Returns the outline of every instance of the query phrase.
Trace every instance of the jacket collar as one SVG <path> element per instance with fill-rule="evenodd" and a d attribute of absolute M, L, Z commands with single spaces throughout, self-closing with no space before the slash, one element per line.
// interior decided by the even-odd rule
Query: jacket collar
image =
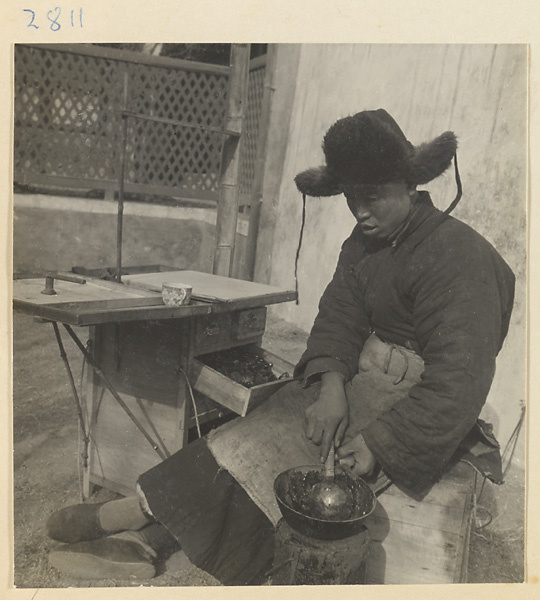
<path fill-rule="evenodd" d="M 419 191 L 419 197 L 404 227 L 392 243 L 393 252 L 402 246 L 410 252 L 411 252 L 444 221 L 449 217 L 434 206 L 428 191 Z"/>

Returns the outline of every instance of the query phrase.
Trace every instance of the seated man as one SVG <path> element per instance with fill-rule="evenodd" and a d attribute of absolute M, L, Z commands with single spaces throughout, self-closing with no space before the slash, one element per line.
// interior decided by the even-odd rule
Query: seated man
<path fill-rule="evenodd" d="M 429 194 L 416 188 L 442 174 L 450 165 L 458 146 L 454 134 L 448 131 L 431 142 L 415 148 L 386 111 L 365 111 L 337 121 L 324 136 L 325 166 L 300 173 L 295 180 L 303 195 L 329 196 L 343 193 L 358 224 L 343 245 L 334 277 L 324 292 L 306 350 L 295 370 L 296 379 L 243 419 L 231 421 L 183 449 L 139 478 L 139 496 L 105 503 L 68 507 L 50 516 L 47 528 L 51 537 L 67 544 L 51 553 L 50 564 L 79 578 L 152 578 L 155 560 L 166 546 L 177 541 L 193 563 L 226 584 L 259 584 L 271 566 L 275 526 L 280 517 L 272 489 L 275 477 L 286 468 L 324 461 L 334 440 L 338 459 L 357 476 L 363 476 L 377 493 L 392 483 L 413 497 L 421 499 L 444 472 L 463 441 L 477 431 L 479 415 L 491 385 L 497 356 L 507 332 L 513 303 L 514 277 L 506 263 L 488 242 L 468 226 L 433 207 Z"/>

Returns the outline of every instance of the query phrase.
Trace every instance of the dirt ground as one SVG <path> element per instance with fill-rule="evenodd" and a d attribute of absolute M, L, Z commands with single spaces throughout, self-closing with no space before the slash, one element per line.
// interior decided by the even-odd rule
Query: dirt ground
<path fill-rule="evenodd" d="M 124 581 L 74 581 L 48 566 L 48 552 L 58 544 L 47 537 L 45 527 L 47 517 L 58 508 L 80 501 L 79 464 L 80 446 L 76 412 L 65 372 L 59 355 L 51 325 L 37 322 L 30 316 L 14 314 L 14 395 L 13 410 L 14 452 L 13 457 L 14 479 L 14 585 L 19 588 L 122 587 L 136 584 Z M 468 582 L 522 582 L 524 578 L 524 531 L 523 524 L 524 472 L 517 467 L 508 472 L 506 484 L 497 488 L 486 482 L 479 501 L 476 527 L 471 536 L 468 576 Z M 215 579 L 192 565 L 180 550 L 158 567 L 158 575 L 147 585 L 158 586 L 207 586 L 220 585 Z M 298 357 L 306 337 L 305 333 L 271 317 L 263 345 L 270 350 L 294 362 Z M 66 340 L 65 344 L 77 383 L 80 387 L 82 360 L 72 343 Z M 116 497 L 113 493 L 99 487 L 90 501 L 100 501 Z M 85 330 L 80 330 L 80 336 L 85 340 Z"/>

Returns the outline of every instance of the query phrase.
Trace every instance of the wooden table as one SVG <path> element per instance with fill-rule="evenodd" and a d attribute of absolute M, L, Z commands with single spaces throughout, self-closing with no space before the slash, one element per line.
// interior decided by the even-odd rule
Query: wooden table
<path fill-rule="evenodd" d="M 59 280 L 54 282 L 56 296 L 43 295 L 44 278 L 19 279 L 14 282 L 14 308 L 53 321 L 56 331 L 60 322 L 72 337 L 76 335 L 71 326 L 89 326 L 87 347 L 79 346 L 96 365 L 88 370 L 84 423 L 89 439 L 88 452 L 83 476 L 85 496 L 89 496 L 93 483 L 123 494 L 133 494 L 138 476 L 184 446 L 196 427 L 230 414 L 245 415 L 252 407 L 275 391 L 285 380 L 246 389 L 196 360 L 202 355 L 241 346 L 248 346 L 257 352 L 265 329 L 267 305 L 296 299 L 296 292 L 264 285 L 194 272 L 167 272 L 122 277 L 127 284 L 103 281 L 86 275 L 84 284 Z M 175 281 L 180 278 L 188 282 L 195 280 L 204 293 L 204 301 L 195 298 L 189 305 L 178 307 L 165 306 L 156 290 L 161 288 L 160 279 Z M 271 359 L 277 371 L 287 368 L 275 357 Z M 215 297 L 209 298 L 209 289 L 215 290 Z"/>

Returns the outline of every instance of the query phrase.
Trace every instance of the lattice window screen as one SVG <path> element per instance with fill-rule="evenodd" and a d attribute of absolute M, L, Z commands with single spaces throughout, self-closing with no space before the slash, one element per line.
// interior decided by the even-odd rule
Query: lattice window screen
<path fill-rule="evenodd" d="M 227 86 L 227 75 L 183 70 L 27 46 L 17 46 L 15 54 L 15 178 L 21 183 L 30 183 L 38 175 L 56 178 L 55 185 L 62 185 L 62 178 L 69 178 L 70 187 L 75 180 L 82 187 L 100 188 L 104 183 L 117 182 L 120 153 L 121 123 L 119 111 L 125 108 L 133 112 L 207 126 L 222 127 L 225 117 Z M 219 134 L 163 124 L 129 119 L 126 183 L 141 187 L 144 191 L 200 198 L 217 198 L 223 136 Z M 124 79 L 127 73 L 127 97 L 124 99 Z"/>
<path fill-rule="evenodd" d="M 15 111 L 14 166 L 16 173 L 37 174 L 85 179 L 114 179 L 116 171 L 119 123 L 115 109 L 121 105 L 122 97 L 121 65 L 110 60 L 22 46 L 18 46 L 15 55 Z"/>
<path fill-rule="evenodd" d="M 126 171 L 126 182 L 149 185 L 155 185 L 188 190 L 206 190 L 218 193 L 222 138 L 221 134 L 175 126 L 167 124 L 135 120 L 129 120 Z"/>
<path fill-rule="evenodd" d="M 227 85 L 227 78 L 221 75 L 175 70 L 159 67 L 128 64 L 129 83 L 127 105 L 128 110 L 147 115 L 183 121 L 195 124 L 218 127 L 223 126 L 226 105 Z"/>
<path fill-rule="evenodd" d="M 214 192 L 217 198 L 223 138 L 220 134 L 161 123 L 130 120 L 128 132 L 128 155 L 126 181 L 146 185 L 157 185 L 193 191 L 201 190 Z M 129 82 L 127 108 L 135 113 L 181 121 L 202 126 L 222 127 L 226 108 L 227 78 L 216 74 L 170 70 L 158 67 L 140 69 L 140 65 L 128 65 Z"/>
<path fill-rule="evenodd" d="M 264 90 L 265 66 L 250 70 L 248 86 L 248 98 L 244 123 L 244 127 L 240 159 L 239 188 L 242 195 L 246 196 L 251 193 L 254 180 L 257 154 L 257 145 Z"/>

